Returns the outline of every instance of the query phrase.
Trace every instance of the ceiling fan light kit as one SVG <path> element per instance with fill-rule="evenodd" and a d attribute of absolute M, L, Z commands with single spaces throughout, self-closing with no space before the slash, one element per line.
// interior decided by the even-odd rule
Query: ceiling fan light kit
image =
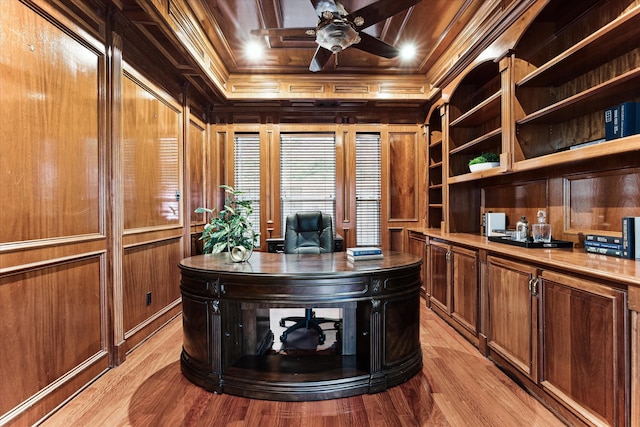
<path fill-rule="evenodd" d="M 282 28 L 262 29 L 252 30 L 251 33 L 255 35 L 272 37 L 285 36 L 295 33 L 308 37 L 314 37 L 318 46 L 309 66 L 309 71 L 316 72 L 322 70 L 332 54 L 336 54 L 352 46 L 362 51 L 386 58 L 394 58 L 399 55 L 399 50 L 378 38 L 360 31 L 388 18 L 417 4 L 421 0 L 380 0 L 363 7 L 352 13 L 348 13 L 339 0 L 310 0 L 315 9 L 318 20 L 316 28 L 304 28 L 300 29 Z"/>

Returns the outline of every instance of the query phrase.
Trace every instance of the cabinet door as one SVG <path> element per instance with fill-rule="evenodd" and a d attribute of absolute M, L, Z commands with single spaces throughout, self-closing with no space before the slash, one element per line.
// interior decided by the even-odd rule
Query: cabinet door
<path fill-rule="evenodd" d="M 538 300 L 531 285 L 537 277 L 537 270 L 532 266 L 490 256 L 487 258 L 488 272 L 488 298 L 487 307 L 488 313 L 487 346 L 533 380 L 537 381 L 538 374 L 536 353 L 537 349 L 537 322 Z"/>
<path fill-rule="evenodd" d="M 625 425 L 625 411 L 627 396 L 625 381 L 627 374 L 625 332 L 627 328 L 626 291 L 560 274 L 545 271 L 542 275 L 541 346 L 541 384 L 546 390 L 593 424 Z"/>
<path fill-rule="evenodd" d="M 449 245 L 439 242 L 431 241 L 429 247 L 429 264 L 428 269 L 429 273 L 430 301 L 432 305 L 450 314 L 450 289 L 448 285 L 449 281 L 449 265 L 448 261 L 449 253 Z"/>
<path fill-rule="evenodd" d="M 451 268 L 451 290 L 452 294 L 451 301 L 451 316 L 474 336 L 477 336 L 478 312 L 478 288 L 479 282 L 478 278 L 477 257 L 477 252 L 472 250 L 452 246 L 450 254 Z"/>

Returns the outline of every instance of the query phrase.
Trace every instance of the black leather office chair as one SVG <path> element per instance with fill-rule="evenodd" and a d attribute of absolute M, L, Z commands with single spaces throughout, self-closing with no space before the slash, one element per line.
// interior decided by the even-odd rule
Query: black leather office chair
<path fill-rule="evenodd" d="M 308 211 L 289 215 L 286 220 L 286 227 L 284 241 L 284 254 L 317 254 L 333 252 L 334 248 L 334 237 L 331 216 L 318 211 Z M 284 331 L 280 338 L 282 342 L 286 341 L 288 334 L 303 327 L 317 331 L 319 338 L 319 345 L 324 343 L 326 336 L 320 324 L 325 323 L 334 323 L 336 330 L 340 328 L 340 319 L 317 318 L 311 308 L 306 308 L 304 317 L 297 316 L 282 318 L 279 325 L 285 328 L 285 322 L 290 321 L 296 322 Z"/>

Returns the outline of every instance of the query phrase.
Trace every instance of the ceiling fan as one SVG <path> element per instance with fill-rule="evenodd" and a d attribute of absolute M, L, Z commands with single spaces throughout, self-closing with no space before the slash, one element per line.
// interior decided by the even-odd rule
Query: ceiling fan
<path fill-rule="evenodd" d="M 347 12 L 339 0 L 310 0 L 313 5 L 318 17 L 318 23 L 316 28 L 277 28 L 252 30 L 251 34 L 260 36 L 279 37 L 314 37 L 318 46 L 309 67 L 309 71 L 316 72 L 322 70 L 332 54 L 336 54 L 351 46 L 360 50 L 379 56 L 387 58 L 394 58 L 399 54 L 399 50 L 379 39 L 361 31 L 418 3 L 421 0 L 380 0 L 351 13 Z"/>

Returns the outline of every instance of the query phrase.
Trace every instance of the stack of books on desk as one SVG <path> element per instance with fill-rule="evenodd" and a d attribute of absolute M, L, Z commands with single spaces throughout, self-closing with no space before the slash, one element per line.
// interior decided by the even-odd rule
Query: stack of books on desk
<path fill-rule="evenodd" d="M 383 254 L 381 249 L 376 247 L 355 247 L 353 248 L 347 248 L 347 260 L 352 261 L 367 260 L 383 258 Z"/>
<path fill-rule="evenodd" d="M 593 234 L 586 234 L 584 244 L 587 252 L 632 259 L 640 259 L 640 217 L 622 217 L 622 233 L 620 237 L 616 236 L 609 236 Z"/>

